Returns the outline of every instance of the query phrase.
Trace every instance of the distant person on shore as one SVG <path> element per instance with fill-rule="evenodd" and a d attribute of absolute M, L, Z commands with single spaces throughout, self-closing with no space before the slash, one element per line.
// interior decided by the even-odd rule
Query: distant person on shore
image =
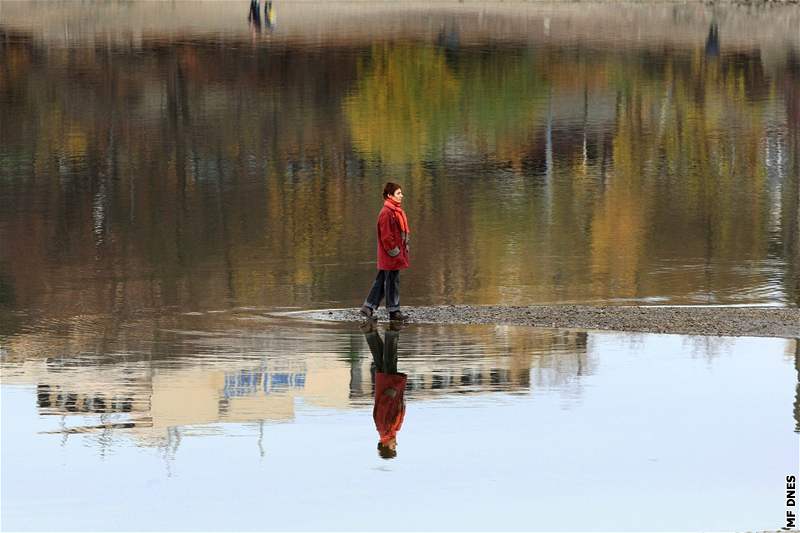
<path fill-rule="evenodd" d="M 710 27 L 705 46 L 705 53 L 706 57 L 713 58 L 719 57 L 720 51 L 719 30 L 716 22 L 712 22 Z"/>
<path fill-rule="evenodd" d="M 401 325 L 395 322 L 390 324 L 386 331 L 384 341 L 380 336 L 373 321 L 367 321 L 362 327 L 373 358 L 372 370 L 374 385 L 374 402 L 373 417 L 376 428 L 379 434 L 378 450 L 379 456 L 387 460 L 397 456 L 397 434 L 403 423 L 405 411 L 404 393 L 407 381 L 407 375 L 397 371 L 397 350 Z"/>
<path fill-rule="evenodd" d="M 260 33 L 261 29 L 261 24 L 260 5 L 259 0 L 251 0 L 249 10 L 248 21 L 251 25 L 251 29 L 256 33 Z"/>
<path fill-rule="evenodd" d="M 378 273 L 371 289 L 360 311 L 366 318 L 373 319 L 382 301 L 385 297 L 385 304 L 390 320 L 402 321 L 407 317 L 400 312 L 399 277 L 400 270 L 409 268 L 409 250 L 408 246 L 410 230 L 406 215 L 401 206 L 403 199 L 403 193 L 400 185 L 389 181 L 385 186 L 383 192 L 384 204 L 378 216 L 377 227 L 377 263 Z"/>
<path fill-rule="evenodd" d="M 275 12 L 272 0 L 268 0 L 265 2 L 264 13 L 265 22 L 267 30 L 271 31 L 274 28 L 276 20 L 275 17 Z"/>

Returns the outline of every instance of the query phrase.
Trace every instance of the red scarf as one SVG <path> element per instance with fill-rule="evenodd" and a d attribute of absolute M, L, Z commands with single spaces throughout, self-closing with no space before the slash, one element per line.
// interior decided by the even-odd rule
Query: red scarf
<path fill-rule="evenodd" d="M 391 198 L 387 198 L 384 203 L 384 206 L 388 208 L 394 212 L 395 216 L 399 223 L 401 227 L 401 231 L 407 235 L 410 234 L 410 230 L 407 218 L 405 213 L 400 205 Z"/>

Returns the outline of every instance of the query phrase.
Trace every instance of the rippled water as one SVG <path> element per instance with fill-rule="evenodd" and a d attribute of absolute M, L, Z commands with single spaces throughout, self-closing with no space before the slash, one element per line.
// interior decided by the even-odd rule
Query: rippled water
<path fill-rule="evenodd" d="M 374 269 L 374 223 L 383 183 L 390 178 L 403 184 L 413 234 L 412 269 L 403 276 L 403 302 L 417 304 L 587 302 L 758 303 L 797 305 L 800 91 L 800 17 L 795 7 L 626 6 L 582 5 L 446 5 L 274 4 L 274 25 L 248 26 L 246 3 L 158 4 L 36 4 L 4 2 L 1 27 L 0 136 L 0 304 L 13 310 L 62 316 L 133 312 L 142 309 L 201 311 L 214 307 L 356 305 L 362 301 Z"/>
<path fill-rule="evenodd" d="M 797 305 L 800 301 L 800 9 L 793 6 L 717 6 L 694 4 L 450 4 L 274 3 L 270 12 L 248 20 L 247 2 L 38 3 L 0 1 L 0 356 L 2 363 L 2 512 L 4 529 L 283 529 L 522 530 L 766 529 L 783 526 L 783 477 L 797 470 L 799 352 L 796 340 L 612 334 L 505 327 L 410 327 L 398 333 L 398 371 L 408 374 L 405 415 L 395 460 L 380 459 L 373 415 L 373 358 L 364 333 L 351 326 L 292 321 L 279 311 L 360 305 L 374 276 L 374 222 L 385 180 L 402 183 L 412 230 L 412 268 L 401 275 L 403 304 L 564 302 Z"/>

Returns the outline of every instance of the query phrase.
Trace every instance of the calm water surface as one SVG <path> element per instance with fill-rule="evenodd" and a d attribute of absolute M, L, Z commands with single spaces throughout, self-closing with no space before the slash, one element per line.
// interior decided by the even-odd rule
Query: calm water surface
<path fill-rule="evenodd" d="M 403 303 L 622 303 L 799 305 L 800 294 L 800 8 L 673 4 L 283 4 L 248 20 L 247 3 L 0 3 L 0 355 L 2 363 L 2 512 L 4 529 L 285 529 L 519 530 L 773 529 L 783 526 L 783 479 L 797 468 L 799 346 L 796 340 L 611 334 L 504 327 L 412 327 L 398 333 L 398 370 L 408 374 L 407 409 L 395 460 L 380 459 L 372 413 L 374 380 L 366 335 L 353 327 L 298 322 L 275 311 L 360 305 L 374 276 L 374 222 L 385 180 L 403 183 L 412 231 L 412 269 L 402 274 Z"/>
<path fill-rule="evenodd" d="M 188 317 L 163 329 L 158 343 L 129 337 L 125 353 L 110 345 L 66 357 L 60 350 L 4 361 L 2 397 L 3 522 L 8 529 L 236 529 L 374 530 L 377 522 L 392 530 L 545 530 L 773 529 L 783 518 L 783 476 L 797 470 L 797 430 L 800 419 L 797 379 L 800 356 L 795 340 L 569 332 L 518 327 L 415 326 L 380 336 L 396 335 L 398 371 L 408 374 L 407 408 L 394 460 L 381 459 L 376 450 L 378 436 L 373 418 L 373 359 L 363 332 L 239 313 Z"/>

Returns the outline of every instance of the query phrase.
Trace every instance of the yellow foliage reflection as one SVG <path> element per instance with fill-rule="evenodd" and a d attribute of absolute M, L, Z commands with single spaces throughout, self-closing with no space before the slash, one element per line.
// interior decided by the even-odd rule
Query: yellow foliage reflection
<path fill-rule="evenodd" d="M 403 45 L 373 47 L 370 60 L 359 64 L 359 80 L 356 91 L 344 101 L 345 114 L 349 123 L 355 147 L 360 151 L 380 158 L 384 163 L 395 164 L 418 161 L 443 144 L 449 124 L 457 109 L 460 84 L 449 71 L 443 54 L 434 48 Z"/>
<path fill-rule="evenodd" d="M 417 164 L 427 158 L 437 159 L 449 138 L 460 137 L 481 151 L 488 150 L 507 160 L 518 159 L 520 144 L 531 143 L 535 122 L 545 102 L 546 86 L 530 54 L 515 52 L 491 55 L 463 53 L 451 64 L 446 60 L 445 53 L 434 47 L 402 44 L 373 46 L 369 59 L 359 62 L 357 89 L 344 101 L 344 110 L 356 149 L 366 156 L 377 158 L 385 164 Z"/>

